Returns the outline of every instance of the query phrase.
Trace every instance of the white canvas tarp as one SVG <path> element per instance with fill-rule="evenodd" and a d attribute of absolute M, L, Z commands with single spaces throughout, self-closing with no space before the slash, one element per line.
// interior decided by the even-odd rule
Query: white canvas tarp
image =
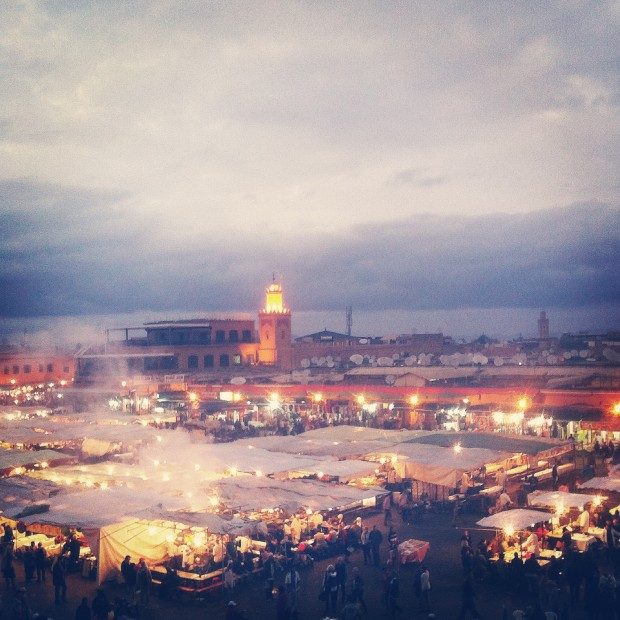
<path fill-rule="evenodd" d="M 52 450 L 44 449 L 42 450 L 0 450 L 0 470 L 10 469 L 20 467 L 32 466 L 36 464 L 57 462 L 64 460 L 69 461 L 75 457 Z"/>
<path fill-rule="evenodd" d="M 361 489 L 347 485 L 324 483 L 312 480 L 276 480 L 264 477 L 244 476 L 223 479 L 213 487 L 213 491 L 217 492 L 223 504 L 238 511 L 247 512 L 281 508 L 290 511 L 294 511 L 300 508 L 309 508 L 315 511 L 342 509 L 360 505 L 374 505 L 374 499 L 386 491 L 382 489 Z"/>
<path fill-rule="evenodd" d="M 528 495 L 528 505 L 532 506 L 547 507 L 554 509 L 560 504 L 567 508 L 578 508 L 601 498 L 594 494 L 580 493 L 573 493 L 558 491 L 534 491 Z"/>
<path fill-rule="evenodd" d="M 356 478 L 373 476 L 375 472 L 376 464 L 368 461 L 352 460 L 343 460 L 341 461 L 323 461 L 310 466 L 290 472 L 291 477 L 302 476 L 323 475 L 335 478 L 344 483 Z"/>
<path fill-rule="evenodd" d="M 581 484 L 579 488 L 586 489 L 595 489 L 608 491 L 620 493 L 620 478 L 602 477 L 595 477 Z"/>
<path fill-rule="evenodd" d="M 515 509 L 499 512 L 484 518 L 476 523 L 481 527 L 501 529 L 513 528 L 518 531 L 543 522 L 549 521 L 554 515 L 548 512 L 517 508 Z"/>
<path fill-rule="evenodd" d="M 494 451 L 481 448 L 464 448 L 458 453 L 453 449 L 418 443 L 404 443 L 395 446 L 389 450 L 375 452 L 365 455 L 369 460 L 378 461 L 385 459 L 392 462 L 397 473 L 403 478 L 409 478 L 423 482 L 453 488 L 464 472 L 470 472 L 490 463 L 503 463 L 508 461 L 512 455 L 507 453 Z"/>

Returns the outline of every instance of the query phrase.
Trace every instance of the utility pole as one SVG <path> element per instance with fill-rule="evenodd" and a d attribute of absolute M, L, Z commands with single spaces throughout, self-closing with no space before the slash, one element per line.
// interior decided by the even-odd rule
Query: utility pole
<path fill-rule="evenodd" d="M 352 335 L 352 325 L 353 321 L 352 312 L 352 306 L 347 306 L 346 309 L 346 332 L 349 337 Z"/>

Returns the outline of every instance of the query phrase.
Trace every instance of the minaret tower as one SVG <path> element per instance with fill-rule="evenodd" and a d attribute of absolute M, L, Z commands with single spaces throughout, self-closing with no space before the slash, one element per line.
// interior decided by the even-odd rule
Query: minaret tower
<path fill-rule="evenodd" d="M 261 364 L 273 365 L 285 370 L 290 370 L 292 361 L 291 332 L 291 311 L 284 306 L 282 286 L 275 281 L 275 274 L 272 284 L 267 287 L 265 294 L 265 303 L 263 308 L 259 313 L 259 338 L 260 342 L 259 353 L 259 360 Z"/>

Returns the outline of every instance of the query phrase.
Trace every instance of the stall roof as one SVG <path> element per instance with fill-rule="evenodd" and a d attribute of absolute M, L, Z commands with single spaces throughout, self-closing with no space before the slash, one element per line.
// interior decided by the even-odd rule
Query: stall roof
<path fill-rule="evenodd" d="M 504 529 L 511 527 L 517 531 L 549 520 L 554 516 L 552 513 L 526 509 L 517 508 L 515 509 L 499 512 L 482 519 L 476 523 L 482 527 L 498 529 Z"/>
<path fill-rule="evenodd" d="M 351 479 L 374 475 L 376 464 L 367 461 L 355 460 L 343 460 L 339 461 L 324 461 L 318 462 L 314 465 L 296 470 L 292 473 L 304 475 L 317 475 L 322 474 L 328 476 L 337 478 L 342 482 L 347 482 Z"/>
<path fill-rule="evenodd" d="M 168 509 L 172 510 L 186 507 L 186 501 L 175 502 L 174 498 L 170 497 L 163 498 L 155 495 L 149 490 L 128 489 L 121 487 L 114 487 L 106 490 L 98 489 L 85 490 L 77 493 L 60 494 L 48 500 L 49 510 L 41 514 L 27 516 L 22 519 L 25 523 L 43 523 L 61 526 L 70 526 L 84 528 L 99 528 L 115 522 L 138 516 L 144 511 L 150 508 Z"/>
<path fill-rule="evenodd" d="M 608 491 L 620 493 L 620 478 L 602 477 L 595 477 L 581 484 L 579 488 L 586 489 L 595 489 Z"/>
<path fill-rule="evenodd" d="M 398 443 L 429 434 L 432 431 L 408 430 L 391 430 L 345 425 L 337 425 L 307 431 L 298 436 L 301 438 L 308 439 L 339 441 L 383 441 L 393 443 Z"/>
<path fill-rule="evenodd" d="M 568 449 L 572 448 L 571 443 L 548 438 L 532 437 L 525 435 L 510 435 L 495 433 L 469 432 L 434 432 L 406 440 L 412 443 L 419 443 L 445 447 L 449 447 L 458 442 L 464 448 L 484 448 L 500 452 L 521 453 L 531 455 L 535 455 L 551 449 L 564 447 Z"/>
<path fill-rule="evenodd" d="M 5 470 L 20 467 L 24 467 L 33 466 L 37 464 L 71 460 L 74 457 L 52 450 L 44 449 L 42 450 L 0 450 L 0 470 Z"/>
<path fill-rule="evenodd" d="M 323 511 L 348 508 L 361 504 L 365 501 L 372 500 L 386 491 L 377 488 L 361 489 L 347 485 L 324 483 L 312 480 L 288 480 L 284 481 L 261 477 L 244 476 L 224 479 L 215 485 L 222 501 L 228 507 L 245 512 L 279 508 L 292 511 L 302 508 L 310 508 L 315 511 Z"/>
<path fill-rule="evenodd" d="M 369 452 L 387 448 L 397 443 L 392 441 L 356 439 L 350 440 L 309 438 L 306 433 L 295 436 L 269 436 L 257 438 L 245 439 L 236 442 L 237 445 L 250 445 L 270 451 L 293 454 L 301 454 L 318 457 L 333 457 L 337 459 L 345 459 L 358 458 Z"/>
<path fill-rule="evenodd" d="M 365 455 L 368 460 L 378 461 L 383 458 L 390 460 L 395 457 L 394 467 L 401 477 L 414 479 L 419 481 L 442 486 L 453 487 L 460 478 L 464 472 L 470 472 L 484 465 L 506 461 L 513 455 L 506 453 L 480 448 L 463 448 L 458 454 L 454 449 L 419 443 L 402 443 L 385 450 L 378 451 Z"/>
<path fill-rule="evenodd" d="M 24 509 L 41 502 L 46 502 L 51 497 L 59 493 L 62 489 L 62 487 L 52 482 L 45 480 L 38 480 L 25 476 L 12 476 L 12 477 L 0 479 L 0 513 L 9 517 L 13 517 L 19 515 Z"/>
<path fill-rule="evenodd" d="M 528 494 L 528 505 L 542 507 L 555 507 L 561 504 L 566 508 L 577 508 L 589 503 L 602 499 L 595 494 L 577 493 L 573 493 L 558 491 L 544 491 L 538 490 Z"/>

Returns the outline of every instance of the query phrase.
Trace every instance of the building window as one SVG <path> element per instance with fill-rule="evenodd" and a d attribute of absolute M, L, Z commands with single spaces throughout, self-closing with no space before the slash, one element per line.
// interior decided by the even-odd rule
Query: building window
<path fill-rule="evenodd" d="M 25 374 L 27 374 L 31 373 L 31 366 L 27 364 L 26 366 L 25 364 L 23 369 Z"/>
<path fill-rule="evenodd" d="M 38 366 L 38 370 L 40 373 L 44 372 L 44 366 L 43 364 L 39 364 Z"/>
<path fill-rule="evenodd" d="M 206 368 L 210 368 L 214 366 L 214 356 L 211 354 L 209 354 L 204 356 L 204 361 L 203 359 L 204 367 Z"/>
<path fill-rule="evenodd" d="M 238 332 L 237 330 L 230 330 L 229 333 L 229 342 L 233 343 L 237 343 L 239 339 Z"/>
<path fill-rule="evenodd" d="M 251 342 L 252 340 L 252 334 L 251 330 L 242 330 L 242 341 L 245 342 Z"/>
<path fill-rule="evenodd" d="M 219 363 L 220 367 L 227 367 L 230 365 L 230 361 L 229 356 L 228 354 L 222 354 L 219 359 Z"/>
<path fill-rule="evenodd" d="M 54 368 L 52 363 L 48 363 L 47 366 L 47 371 L 48 373 L 52 373 L 54 369 Z"/>
<path fill-rule="evenodd" d="M 217 330 L 216 333 L 216 337 L 215 339 L 216 343 L 223 343 L 225 340 L 225 332 L 222 330 Z"/>
<path fill-rule="evenodd" d="M 233 365 L 241 365 L 241 356 L 240 354 L 237 354 L 233 355 Z"/>
<path fill-rule="evenodd" d="M 250 354 L 246 356 L 246 363 L 249 365 L 253 365 L 254 363 L 254 355 Z"/>
<path fill-rule="evenodd" d="M 14 365 L 12 368 L 13 374 L 19 374 L 19 367 L 18 365 Z"/>
<path fill-rule="evenodd" d="M 6 375 L 10 374 L 10 368 L 7 366 L 5 366 L 4 369 L 4 374 Z"/>
<path fill-rule="evenodd" d="M 63 366 L 63 373 L 69 373 L 70 371 L 70 370 L 69 366 Z"/>
<path fill-rule="evenodd" d="M 198 356 L 196 355 L 189 355 L 188 358 L 188 369 L 197 369 L 198 367 Z"/>
<path fill-rule="evenodd" d="M 200 332 L 200 342 L 203 344 L 210 344 L 211 340 L 211 335 L 210 331 L 204 331 Z"/>

